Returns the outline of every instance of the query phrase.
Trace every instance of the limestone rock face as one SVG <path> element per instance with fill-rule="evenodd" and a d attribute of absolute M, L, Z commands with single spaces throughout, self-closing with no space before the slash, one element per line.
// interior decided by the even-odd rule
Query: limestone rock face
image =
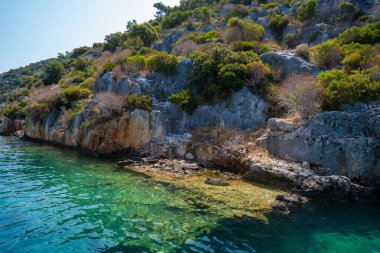
<path fill-rule="evenodd" d="M 86 126 L 83 115 L 78 115 L 73 121 L 71 126 L 67 129 L 63 128 L 59 122 L 60 112 L 55 112 L 51 113 L 41 122 L 30 119 L 27 121 L 25 129 L 25 136 L 32 139 L 46 141 L 64 146 L 75 148 L 88 152 L 103 155 L 107 155 L 129 150 L 138 150 L 151 141 L 153 137 L 160 135 L 159 125 L 155 125 L 155 116 L 146 111 L 138 110 L 126 113 L 121 117 L 117 118 L 97 124 L 94 127 Z"/>
<path fill-rule="evenodd" d="M 0 119 L 0 134 L 4 134 L 8 135 L 9 134 L 11 135 L 18 131 L 24 130 L 23 129 L 25 122 L 24 120 L 13 120 L 9 118 L 5 117 L 2 121 Z"/>
<path fill-rule="evenodd" d="M 184 31 L 180 31 L 176 30 L 177 31 L 174 31 L 163 39 L 162 41 L 154 45 L 153 48 L 154 49 L 158 51 L 162 51 L 165 52 L 170 53 L 172 48 L 172 45 L 176 43 L 179 38 L 185 33 Z"/>
<path fill-rule="evenodd" d="M 366 184 L 375 184 L 380 182 L 380 108 L 371 107 L 367 107 L 363 110 L 345 111 L 338 111 L 323 113 L 318 115 L 305 125 L 293 131 L 277 131 L 282 128 L 281 121 L 269 120 L 269 133 L 264 138 L 259 140 L 258 143 L 269 151 L 270 154 L 282 158 L 299 162 L 306 161 L 310 164 L 324 168 L 321 173 L 328 175 L 337 175 L 346 176 L 359 182 Z"/>
<path fill-rule="evenodd" d="M 270 52 L 260 55 L 260 59 L 265 63 L 273 67 L 279 67 L 281 71 L 281 76 L 284 77 L 292 73 L 307 73 L 315 75 L 320 72 L 317 67 L 311 64 L 304 59 L 300 57 L 295 56 L 293 52 L 289 50 L 285 51 L 275 52 Z"/>
<path fill-rule="evenodd" d="M 135 82 L 132 80 L 127 79 L 115 81 L 114 82 L 111 71 L 103 75 L 95 84 L 93 88 L 94 92 L 111 92 L 121 96 L 125 96 L 133 94 L 141 94 L 141 87 L 139 83 Z"/>

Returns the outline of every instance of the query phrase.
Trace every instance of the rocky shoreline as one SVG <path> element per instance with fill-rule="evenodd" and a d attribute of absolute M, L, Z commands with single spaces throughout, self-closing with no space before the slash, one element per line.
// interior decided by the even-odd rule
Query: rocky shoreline
<path fill-rule="evenodd" d="M 299 162 L 291 159 L 277 158 L 270 153 L 271 149 L 266 147 L 263 143 L 272 141 L 274 137 L 280 140 L 289 141 L 289 136 L 298 136 L 296 131 L 307 131 L 307 127 L 298 127 L 280 120 L 268 120 L 268 133 L 262 128 L 250 132 L 203 129 L 191 132 L 191 134 L 166 137 L 148 141 L 138 148 L 132 149 L 116 148 L 115 141 L 122 141 L 131 144 L 131 138 L 105 140 L 108 135 L 102 126 L 91 130 L 81 129 L 74 131 L 88 134 L 86 142 L 82 139 L 76 139 L 72 135 L 70 140 L 63 138 L 66 134 L 62 132 L 61 137 L 53 132 L 49 128 L 35 127 L 29 123 L 16 122 L 6 119 L 0 125 L 1 129 L 9 129 L 13 131 L 4 133 L 12 134 L 15 129 L 18 136 L 23 136 L 26 140 L 42 142 L 76 150 L 85 153 L 105 157 L 124 157 L 133 159 L 122 161 L 119 165 L 150 176 L 166 177 L 170 181 L 174 181 L 180 177 L 205 175 L 210 174 L 211 182 L 227 183 L 231 179 L 257 183 L 279 187 L 284 187 L 292 194 L 301 195 L 308 198 L 323 198 L 345 200 L 364 200 L 377 201 L 380 195 L 380 188 L 377 183 L 367 184 L 353 179 L 341 173 L 329 174 L 327 169 L 305 161 Z M 97 152 L 104 147 L 101 138 L 118 152 L 113 153 Z M 95 149 L 90 149 L 82 145 L 89 142 Z M 125 131 L 118 128 L 113 128 L 112 132 Z M 134 139 L 143 137 L 130 134 Z M 140 115 L 139 110 L 130 114 Z M 55 131 L 60 132 L 59 127 L 54 127 Z M 313 126 L 313 120 L 308 126 L 309 128 Z M 372 115 L 379 110 L 372 110 Z M 16 126 L 23 126 L 21 130 Z M 53 126 L 55 122 L 49 121 Z M 46 128 L 49 132 L 43 132 Z M 368 138 L 360 136 L 356 138 Z M 120 118 L 115 120 L 120 122 Z M 375 168 L 373 173 L 377 173 Z M 132 123 L 128 121 L 127 125 Z"/>

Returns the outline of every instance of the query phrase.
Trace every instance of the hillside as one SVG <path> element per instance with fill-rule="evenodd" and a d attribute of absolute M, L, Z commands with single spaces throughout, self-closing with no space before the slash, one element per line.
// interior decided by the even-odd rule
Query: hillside
<path fill-rule="evenodd" d="M 369 186 L 379 184 L 379 154 L 380 44 L 379 1 L 355 1 L 310 0 L 296 1 L 182 0 L 180 6 L 170 7 L 159 3 L 155 4 L 157 11 L 155 19 L 145 23 L 127 22 L 126 31 L 107 35 L 103 43 L 96 43 L 91 47 L 81 47 L 57 58 L 30 65 L 1 75 L 2 97 L 0 107 L 3 120 L 1 133 L 22 130 L 18 134 L 32 140 L 44 141 L 99 155 L 131 154 L 139 156 L 174 157 L 200 161 L 240 173 L 253 172 L 247 176 L 255 181 L 276 181 L 280 178 L 298 189 L 309 194 L 316 192 L 336 196 L 368 196 Z M 291 163 L 275 159 L 286 159 Z"/>

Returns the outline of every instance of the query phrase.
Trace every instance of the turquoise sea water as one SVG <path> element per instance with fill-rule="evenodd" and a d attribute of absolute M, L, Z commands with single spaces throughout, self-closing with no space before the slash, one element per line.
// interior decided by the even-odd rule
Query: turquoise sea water
<path fill-rule="evenodd" d="M 119 170 L 109 161 L 99 160 L 57 148 L 24 142 L 8 137 L 0 137 L 0 252 L 192 252 L 237 252 L 280 253 L 303 252 L 308 253 L 327 252 L 332 253 L 367 252 L 371 253 L 380 252 L 380 204 L 319 202 L 294 209 L 290 215 L 270 214 L 266 223 L 250 218 L 228 218 L 222 213 L 212 213 L 205 209 L 200 209 L 188 201 L 189 195 L 187 191 L 161 184 L 142 176 Z"/>

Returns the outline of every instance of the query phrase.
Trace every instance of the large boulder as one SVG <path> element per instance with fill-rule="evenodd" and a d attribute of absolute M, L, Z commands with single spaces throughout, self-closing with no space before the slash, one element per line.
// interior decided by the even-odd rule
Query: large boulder
<path fill-rule="evenodd" d="M 376 184 L 380 183 L 380 109 L 374 106 L 366 107 L 361 106 L 360 110 L 327 112 L 319 114 L 305 125 L 293 131 L 277 131 L 284 126 L 272 126 L 282 121 L 271 120 L 270 131 L 264 138 L 259 140 L 259 144 L 267 149 L 270 154 L 282 158 L 299 162 L 306 161 L 316 167 L 320 167 L 320 173 L 330 175 L 339 175 L 346 176 L 358 182 L 365 184 Z"/>
<path fill-rule="evenodd" d="M 112 72 L 107 72 L 109 73 L 105 73 L 100 79 L 99 78 L 93 87 L 94 92 L 111 92 L 121 96 L 125 96 L 133 94 L 141 94 L 142 90 L 139 83 L 134 81 L 135 80 L 127 79 L 123 79 L 115 81 L 113 78 Z"/>
<path fill-rule="evenodd" d="M 274 68 L 280 68 L 281 72 L 281 77 L 283 78 L 292 73 L 307 73 L 315 75 L 321 71 L 314 65 L 309 63 L 309 62 L 302 58 L 294 55 L 293 51 L 289 50 L 285 50 L 287 51 L 271 52 L 265 53 L 260 55 L 260 59 L 265 63 L 269 65 Z"/>

